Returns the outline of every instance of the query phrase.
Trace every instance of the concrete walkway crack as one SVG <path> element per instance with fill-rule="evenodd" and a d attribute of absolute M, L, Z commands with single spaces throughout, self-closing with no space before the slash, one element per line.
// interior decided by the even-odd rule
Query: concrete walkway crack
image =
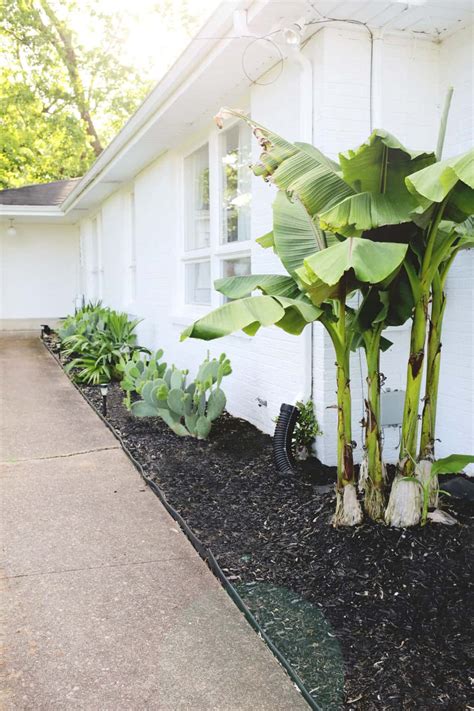
<path fill-rule="evenodd" d="M 1 462 L 4 464 L 12 464 L 45 460 L 67 458 L 100 452 L 105 451 L 121 449 L 120 445 L 118 444 L 113 446 L 107 447 L 101 447 L 87 450 L 83 450 L 69 453 L 54 455 L 37 457 L 33 458 L 24 458 L 11 460 Z"/>
<path fill-rule="evenodd" d="M 41 576 L 79 572 L 131 566 L 136 566 L 161 563 L 171 561 L 190 560 L 185 556 L 172 556 L 163 558 L 141 561 L 129 561 L 121 563 L 105 563 L 97 565 L 74 568 L 67 568 L 59 570 L 54 570 L 36 571 L 21 574 L 0 576 L 0 579 L 9 580 Z"/>

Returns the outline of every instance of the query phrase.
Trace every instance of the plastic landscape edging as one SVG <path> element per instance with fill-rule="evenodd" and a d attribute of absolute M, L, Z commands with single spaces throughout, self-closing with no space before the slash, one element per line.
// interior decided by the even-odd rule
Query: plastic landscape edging
<path fill-rule="evenodd" d="M 324 711 L 309 693 L 300 677 L 260 625 L 239 594 L 235 587 L 231 584 L 212 553 L 195 534 L 178 511 L 169 503 L 164 493 L 156 483 L 147 476 L 141 464 L 128 449 L 121 437 L 115 430 L 111 424 L 97 409 L 89 398 L 66 371 L 60 360 L 44 340 L 40 339 L 49 353 L 67 376 L 69 380 L 95 413 L 107 427 L 118 441 L 126 455 L 137 470 L 144 481 L 158 498 L 167 511 L 178 524 L 197 552 L 220 582 L 225 590 L 251 626 L 258 634 L 287 673 L 305 700 L 313 711 Z"/>

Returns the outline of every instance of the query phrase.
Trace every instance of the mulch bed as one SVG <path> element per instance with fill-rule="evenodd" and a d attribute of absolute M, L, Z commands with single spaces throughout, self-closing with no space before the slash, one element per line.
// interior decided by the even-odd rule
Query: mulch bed
<path fill-rule="evenodd" d="M 361 711 L 446 709 L 459 711 L 470 708 L 469 647 L 472 638 L 468 597 L 472 576 L 472 504 L 444 496 L 443 507 L 459 520 L 459 526 L 430 525 L 402 531 L 368 523 L 354 529 L 336 530 L 329 525 L 334 506 L 334 471 L 313 459 L 292 478 L 278 474 L 273 466 L 271 438 L 245 421 L 225 414 L 215 423 L 209 441 L 176 437 L 160 419 L 134 419 L 122 405 L 123 393 L 115 384 L 108 392 L 108 419 L 128 448 L 205 545 L 212 550 L 222 568 L 270 636 L 302 678 L 322 709 L 350 709 Z M 83 387 L 87 395 L 99 407 L 101 398 L 97 388 Z"/>

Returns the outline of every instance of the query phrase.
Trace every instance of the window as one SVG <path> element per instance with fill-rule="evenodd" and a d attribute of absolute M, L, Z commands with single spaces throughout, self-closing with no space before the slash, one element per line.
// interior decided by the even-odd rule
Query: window
<path fill-rule="evenodd" d="M 246 257 L 241 257 L 226 259 L 222 260 L 222 276 L 224 277 L 245 276 L 251 274 L 251 263 L 250 256 L 244 256 Z M 232 299 L 224 297 L 224 302 L 226 303 Z"/>
<path fill-rule="evenodd" d="M 250 274 L 250 255 L 245 257 L 241 257 L 228 259 L 223 260 L 223 277 L 244 276 Z"/>
<path fill-rule="evenodd" d="M 209 148 L 207 143 L 187 157 L 184 162 L 186 200 L 185 205 L 185 228 L 186 234 L 185 245 L 186 251 L 210 246 L 210 200 L 209 177 Z"/>
<path fill-rule="evenodd" d="M 210 260 L 202 261 L 190 262 L 185 265 L 185 300 L 187 304 L 196 304 L 209 305 L 211 302 L 211 285 Z"/>
<path fill-rule="evenodd" d="M 247 126 L 236 124 L 223 133 L 213 129 L 208 136 L 208 141 L 183 158 L 183 244 L 181 277 L 183 285 L 181 293 L 181 305 L 193 312 L 206 311 L 223 303 L 223 297 L 211 287 L 218 277 L 250 274 L 250 208 L 251 194 L 250 145 L 251 132 Z"/>
<path fill-rule="evenodd" d="M 222 217 L 221 242 L 226 243 L 249 240 L 250 236 L 251 172 L 249 166 L 251 158 L 251 130 L 246 124 L 237 124 L 225 132 L 221 137 L 221 153 Z"/>

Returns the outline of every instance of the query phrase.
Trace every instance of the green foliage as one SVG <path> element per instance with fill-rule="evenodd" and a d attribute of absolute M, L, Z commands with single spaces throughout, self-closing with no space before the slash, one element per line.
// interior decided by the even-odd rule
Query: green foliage
<path fill-rule="evenodd" d="M 211 430 L 212 424 L 222 413 L 226 404 L 226 397 L 220 386 L 223 378 L 231 373 L 231 365 L 224 353 L 219 358 L 210 360 L 208 356 L 200 366 L 195 380 L 187 385 L 188 371 L 179 369 L 174 366 L 168 368 L 162 377 L 152 377 L 141 386 L 142 399 L 131 406 L 132 413 L 139 417 L 159 416 L 178 436 L 192 436 L 201 439 L 207 438 Z"/>
<path fill-rule="evenodd" d="M 298 418 L 295 427 L 293 437 L 293 442 L 296 449 L 306 448 L 310 452 L 315 437 L 323 434 L 315 415 L 314 410 L 314 402 L 310 399 L 305 403 L 299 400 L 296 404 L 299 410 Z"/>
<path fill-rule="evenodd" d="M 124 313 L 120 313 L 106 307 L 102 307 L 100 303 L 95 305 L 89 304 L 78 310 L 74 316 L 68 317 L 59 332 L 61 343 L 61 350 L 65 356 L 71 359 L 66 367 L 67 371 L 76 370 L 74 377 L 80 382 L 97 385 L 120 377 L 120 365 L 124 359 L 135 351 L 150 352 L 143 348 L 136 345 L 135 329 L 141 320 L 129 320 L 128 315 Z"/>
<path fill-rule="evenodd" d="M 453 454 L 435 461 L 432 466 L 431 472 L 433 476 L 437 474 L 451 474 L 459 473 L 466 466 L 471 463 L 474 463 L 474 455 Z"/>
<path fill-rule="evenodd" d="M 105 11 L 93 0 L 4 0 L 0 4 L 0 124 L 0 188 L 14 187 L 37 182 L 45 182 L 81 176 L 137 108 L 157 79 L 151 65 L 138 66 L 124 59 L 123 47 L 132 28 L 157 16 L 173 31 L 177 27 L 182 28 L 183 36 L 191 36 L 198 19 L 191 16 L 187 3 L 179 3 L 177 8 L 167 0 L 142 2 L 139 9 L 128 8 L 126 13 L 117 9 Z"/>
<path fill-rule="evenodd" d="M 424 482 L 416 477 L 409 476 L 403 478 L 403 480 L 415 482 L 420 488 L 422 493 L 422 501 L 421 524 L 423 527 L 427 522 L 433 481 L 437 480 L 437 475 L 455 474 L 461 472 L 463 468 L 469 464 L 474 462 L 474 455 L 453 454 L 441 459 L 436 460 L 431 466 L 429 475 Z M 449 494 L 438 488 L 436 492 Z"/>
<path fill-rule="evenodd" d="M 148 357 L 141 352 L 136 351 L 121 357 L 120 361 L 117 366 L 117 370 L 121 375 L 121 388 L 127 393 L 124 402 L 128 410 L 131 410 L 131 400 L 132 394 L 141 395 L 143 387 L 146 383 L 163 378 L 168 365 L 164 362 L 160 362 L 164 352 L 160 349 Z"/>
<path fill-rule="evenodd" d="M 311 322 L 318 319 L 326 329 L 334 345 L 336 361 L 338 428 L 338 497 L 335 525 L 360 523 L 356 493 L 342 496 L 346 486 L 354 483 L 351 424 L 350 351 L 363 346 L 365 351 L 368 371 L 365 424 L 368 480 L 365 489 L 365 510 L 375 520 L 382 520 L 385 503 L 385 482 L 380 424 L 380 352 L 391 344 L 382 335 L 385 327 L 400 325 L 412 316 L 413 321 L 399 468 L 411 467 L 415 454 L 426 325 L 431 284 L 440 265 L 446 265 L 438 278 L 441 283 L 456 251 L 472 245 L 472 227 L 466 219 L 473 213 L 474 152 L 437 164 L 435 153 L 408 150 L 393 135 L 376 129 L 362 145 L 339 156 L 339 165 L 308 144 L 291 143 L 238 111 L 223 108 L 217 118 L 220 128 L 225 117 L 234 116 L 249 123 L 262 148 L 259 162 L 253 166 L 253 172 L 279 187 L 273 206 L 273 231 L 258 240 L 263 248 L 271 247 L 290 276 L 257 275 L 217 280 L 215 288 L 234 301 L 204 316 L 185 330 L 181 338 L 214 339 L 241 329 L 253 336 L 261 326 L 275 325 L 297 335 Z M 357 309 L 347 303 L 358 291 L 361 297 Z M 257 288 L 263 296 L 250 295 Z"/>

